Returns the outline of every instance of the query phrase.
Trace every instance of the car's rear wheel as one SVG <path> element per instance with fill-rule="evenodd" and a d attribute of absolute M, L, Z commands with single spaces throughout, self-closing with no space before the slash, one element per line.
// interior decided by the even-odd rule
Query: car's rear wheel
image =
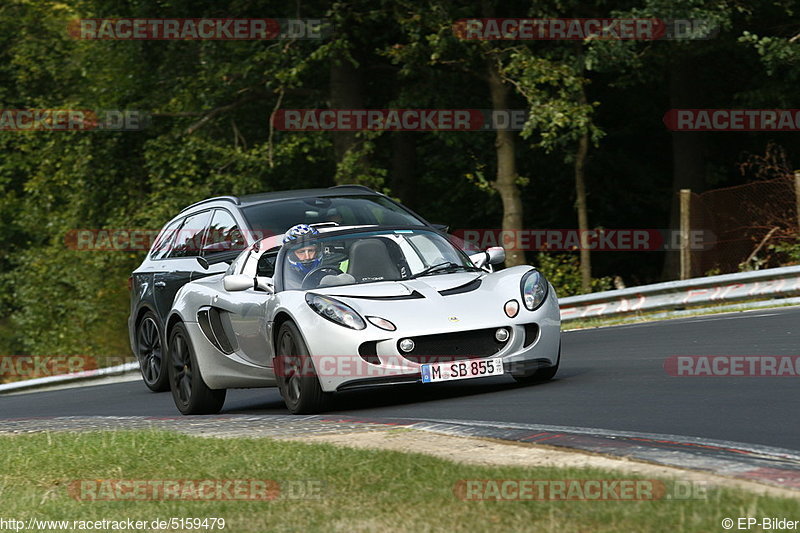
<path fill-rule="evenodd" d="M 533 374 L 526 376 L 520 376 L 514 375 L 513 377 L 517 382 L 526 384 L 531 383 L 535 383 L 549 381 L 555 376 L 559 369 L 561 352 L 561 342 L 559 344 L 557 360 L 554 366 L 538 369 Z"/>
<path fill-rule="evenodd" d="M 162 344 L 162 336 L 158 318 L 153 312 L 148 311 L 139 322 L 136 331 L 136 354 L 145 385 L 154 392 L 162 392 L 169 389 L 169 382 L 166 357 Z"/>
<path fill-rule="evenodd" d="M 226 395 L 226 389 L 213 390 L 208 387 L 202 378 L 195 353 L 186 329 L 182 323 L 178 323 L 173 328 L 170 334 L 169 349 L 169 382 L 174 402 L 181 413 L 185 415 L 204 414 L 215 414 L 221 411 Z"/>
<path fill-rule="evenodd" d="M 318 413 L 325 409 L 329 403 L 331 394 L 322 390 L 307 347 L 296 325 L 291 320 L 282 324 L 278 332 L 276 343 L 276 354 L 275 367 L 279 390 L 289 411 L 294 414 L 313 414 Z"/>

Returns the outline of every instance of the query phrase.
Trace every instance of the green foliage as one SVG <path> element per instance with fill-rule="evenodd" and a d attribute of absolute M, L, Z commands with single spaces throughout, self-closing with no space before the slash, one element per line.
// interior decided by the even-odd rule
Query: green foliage
<path fill-rule="evenodd" d="M 275 108 L 277 82 L 290 88 L 301 85 L 298 57 L 305 56 L 312 45 L 307 42 L 121 42 L 78 41 L 66 35 L 67 21 L 101 11 L 105 17 L 118 10 L 128 15 L 129 6 L 99 0 L 80 3 L 80 11 L 62 3 L 15 0 L 0 8 L 0 21 L 17 29 L 0 37 L 0 74 L 6 81 L 0 90 L 1 108 L 124 109 L 154 113 L 151 128 L 138 132 L 32 132 L 28 133 L 0 132 L 0 192 L 0 241 L 4 253 L 0 258 L 0 310 L 8 319 L 0 340 L 1 353 L 129 355 L 127 335 L 128 293 L 125 280 L 142 259 L 145 251 L 130 252 L 69 250 L 64 239 L 76 229 L 160 229 L 177 211 L 192 202 L 215 194 L 238 194 L 319 184 L 314 176 L 332 168 L 331 160 L 317 155 L 331 145 L 320 135 L 268 135 L 268 110 Z M 273 78 L 270 74 L 293 63 L 292 71 Z M 309 107 L 320 106 L 320 102 L 311 100 Z"/>
<path fill-rule="evenodd" d="M 526 47 L 519 47 L 510 54 L 510 59 L 502 71 L 509 81 L 526 100 L 529 107 L 529 116 L 522 134 L 523 138 L 531 138 L 535 147 L 550 151 L 555 149 L 573 146 L 584 133 L 588 133 L 592 142 L 596 145 L 604 134 L 592 121 L 591 117 L 594 109 L 599 103 L 584 103 L 582 94 L 587 81 L 581 74 L 580 67 L 573 58 L 572 61 L 543 57 Z"/>
<path fill-rule="evenodd" d="M 772 244 L 767 247 L 771 252 L 778 254 L 779 260 L 778 266 L 791 266 L 800 264 L 800 237 L 798 239 Z"/>
<path fill-rule="evenodd" d="M 785 74 L 792 69 L 786 67 L 796 67 L 800 66 L 800 50 L 798 50 L 798 43 L 781 37 L 760 37 L 748 31 L 744 31 L 739 41 L 753 46 L 764 63 L 766 68 L 767 73 L 771 76 L 779 74 Z"/>
<path fill-rule="evenodd" d="M 485 63 L 490 57 L 512 90 L 509 106 L 529 109 L 529 119 L 516 150 L 527 227 L 574 227 L 572 157 L 577 139 L 586 132 L 597 147 L 586 164 L 593 223 L 614 227 L 665 227 L 670 198 L 669 185 L 658 180 L 668 173 L 670 155 L 660 119 L 669 102 L 665 74 L 674 55 L 690 57 L 710 73 L 702 88 L 709 94 L 765 107 L 793 102 L 800 75 L 791 0 L 761 0 L 745 3 L 722 0 L 653 0 L 583 3 L 576 0 L 484 2 L 430 0 L 423 5 L 413 0 L 281 3 L 264 0 L 207 0 L 168 2 L 160 0 L 5 0 L 0 7 L 0 23 L 10 30 L 0 33 L 0 108 L 123 109 L 152 113 L 152 126 L 140 132 L 0 133 L 0 353 L 128 355 L 126 324 L 128 300 L 126 280 L 145 252 L 93 252 L 70 250 L 64 240 L 73 229 L 158 229 L 181 208 L 207 196 L 333 185 L 343 181 L 358 182 L 391 193 L 398 188 L 391 133 L 361 132 L 344 160 L 337 162 L 330 133 L 281 132 L 268 124 L 272 110 L 330 107 L 329 73 L 333 61 L 351 61 L 363 75 L 366 108 L 490 108 Z M 413 132 L 413 180 L 402 200 L 429 219 L 455 228 L 499 228 L 502 217 L 501 199 L 491 184 L 496 173 L 494 132 Z M 719 39 L 699 42 L 466 42 L 453 35 L 452 20 L 480 16 L 484 4 L 502 16 L 584 17 L 598 14 L 627 17 L 697 17 L 715 21 L 722 29 Z M 218 17 L 226 16 L 323 17 L 333 20 L 335 32 L 330 40 L 223 41 L 80 41 L 67 36 L 67 21 L 83 17 Z M 580 278 L 575 255 L 538 255 L 538 262 L 562 295 L 579 293 Z M 726 147 L 710 161 L 721 177 L 737 154 Z M 618 272 L 614 260 L 595 253 L 597 271 Z M 729 80 L 750 76 L 753 84 L 728 90 Z M 608 277 L 593 281 L 594 291 L 611 287 Z"/>
<path fill-rule="evenodd" d="M 545 276 L 556 289 L 559 298 L 582 294 L 579 259 L 576 254 L 568 253 L 554 253 L 538 252 L 534 264 Z M 592 278 L 591 284 L 592 292 L 598 292 L 613 289 L 613 281 L 611 277 Z"/>

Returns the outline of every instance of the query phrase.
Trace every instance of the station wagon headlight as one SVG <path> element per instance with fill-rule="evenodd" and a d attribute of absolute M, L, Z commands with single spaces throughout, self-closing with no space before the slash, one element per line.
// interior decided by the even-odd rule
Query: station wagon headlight
<path fill-rule="evenodd" d="M 521 280 L 521 296 L 525 306 L 529 311 L 533 311 L 542 305 L 547 295 L 548 287 L 548 283 L 544 276 L 536 270 L 532 270 L 525 274 Z"/>
<path fill-rule="evenodd" d="M 335 299 L 311 293 L 308 293 L 305 298 L 309 306 L 317 313 L 324 318 L 345 327 L 358 330 L 366 329 L 366 323 L 357 312 L 347 305 Z"/>

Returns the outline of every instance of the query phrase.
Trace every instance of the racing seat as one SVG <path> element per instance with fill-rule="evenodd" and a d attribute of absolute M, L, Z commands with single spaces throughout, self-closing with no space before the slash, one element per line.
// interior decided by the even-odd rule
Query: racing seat
<path fill-rule="evenodd" d="M 392 260 L 384 242 L 378 238 L 372 238 L 355 242 L 350 251 L 350 257 L 348 273 L 354 277 L 357 283 L 369 281 L 388 280 L 396 280 L 400 278 L 400 273 L 398 267 Z"/>

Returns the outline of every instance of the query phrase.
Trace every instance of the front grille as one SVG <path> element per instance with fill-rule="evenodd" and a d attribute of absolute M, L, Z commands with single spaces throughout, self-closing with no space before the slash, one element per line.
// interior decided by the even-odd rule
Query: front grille
<path fill-rule="evenodd" d="M 410 337 L 415 343 L 414 349 L 406 354 L 400 349 L 398 340 L 398 351 L 408 360 L 419 364 L 489 357 L 500 351 L 509 341 L 500 342 L 495 339 L 496 328 L 486 328 L 488 329 Z"/>

